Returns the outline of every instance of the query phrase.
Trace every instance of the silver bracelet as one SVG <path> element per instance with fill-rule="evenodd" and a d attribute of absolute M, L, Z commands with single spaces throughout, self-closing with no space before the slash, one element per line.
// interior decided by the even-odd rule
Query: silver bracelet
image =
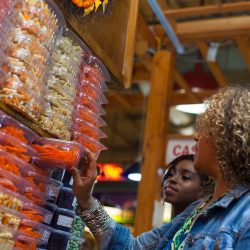
<path fill-rule="evenodd" d="M 94 236 L 99 239 L 102 238 L 110 224 L 112 220 L 99 201 L 95 200 L 93 204 L 87 209 L 81 212 L 80 216 L 86 225 Z"/>

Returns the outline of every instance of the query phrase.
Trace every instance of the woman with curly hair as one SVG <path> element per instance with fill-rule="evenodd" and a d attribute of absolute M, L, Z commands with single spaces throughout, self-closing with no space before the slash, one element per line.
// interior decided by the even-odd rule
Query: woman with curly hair
<path fill-rule="evenodd" d="M 97 200 L 92 197 L 92 192 L 96 175 L 96 168 L 94 159 L 90 154 L 88 168 L 82 173 L 75 169 L 71 170 L 74 177 L 74 190 L 79 203 L 82 218 L 93 234 L 99 240 L 101 249 L 115 250 L 132 249 L 162 249 L 166 250 L 195 249 L 250 249 L 250 91 L 249 87 L 236 86 L 223 89 L 206 101 L 206 111 L 197 119 L 196 150 L 194 165 L 197 171 L 211 176 L 217 181 L 213 195 L 203 200 L 194 202 L 170 222 L 134 238 L 130 233 L 128 229 L 114 222 L 108 215 Z"/>

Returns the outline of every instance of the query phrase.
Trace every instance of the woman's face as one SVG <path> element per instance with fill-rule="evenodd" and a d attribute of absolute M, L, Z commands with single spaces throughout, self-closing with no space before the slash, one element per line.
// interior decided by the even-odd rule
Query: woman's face
<path fill-rule="evenodd" d="M 196 141 L 195 148 L 194 163 L 194 167 L 198 172 L 211 176 L 216 177 L 218 170 L 216 167 L 218 162 L 217 162 L 211 136 L 210 138 L 206 137 L 201 134 L 197 133 L 194 137 L 195 141 Z"/>
<path fill-rule="evenodd" d="M 163 195 L 164 201 L 171 203 L 172 205 L 187 206 L 201 197 L 202 193 L 201 182 L 200 178 L 193 165 L 193 161 L 189 160 L 181 160 L 176 166 L 171 168 L 167 174 L 167 176 L 163 184 Z"/>

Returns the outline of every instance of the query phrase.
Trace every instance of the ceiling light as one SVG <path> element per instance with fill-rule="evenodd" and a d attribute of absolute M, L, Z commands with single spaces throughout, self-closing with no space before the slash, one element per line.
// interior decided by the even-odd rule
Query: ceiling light
<path fill-rule="evenodd" d="M 133 181 L 140 181 L 141 179 L 141 174 L 139 173 L 132 173 L 128 175 L 128 179 L 129 179 Z"/>
<path fill-rule="evenodd" d="M 196 114 L 200 114 L 205 112 L 205 105 L 203 104 L 190 104 L 186 105 L 177 105 L 176 108 L 177 110 L 188 113 Z"/>

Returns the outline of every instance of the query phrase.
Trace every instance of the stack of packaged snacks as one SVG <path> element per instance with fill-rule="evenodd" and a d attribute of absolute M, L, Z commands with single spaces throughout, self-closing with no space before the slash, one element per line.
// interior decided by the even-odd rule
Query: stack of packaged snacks
<path fill-rule="evenodd" d="M 46 93 L 45 98 L 49 104 L 44 111 L 40 118 L 40 125 L 46 130 L 62 139 L 70 139 L 71 118 L 73 110 L 73 102 L 75 97 L 77 76 L 81 60 L 89 54 L 89 50 L 75 34 L 67 28 L 62 28 L 60 35 L 56 40 L 54 49 L 48 69 L 45 82 L 48 89 L 48 93 Z"/>
<path fill-rule="evenodd" d="M 0 52 L 1 56 L 0 69 L 0 82 L 1 86 L 0 93 L 0 100 L 22 113 L 27 117 L 35 121 L 37 121 L 44 107 L 45 103 L 43 95 L 46 91 L 43 80 L 49 60 L 50 53 L 58 28 L 66 24 L 60 12 L 50 0 L 40 0 L 36 1 L 28 0 L 6 0 L 1 3 L 4 10 L 0 12 L 1 17 L 0 32 L 1 30 L 0 43 Z"/>
<path fill-rule="evenodd" d="M 62 181 L 65 170 L 73 167 L 77 167 L 85 152 L 81 145 L 75 142 L 70 142 L 53 139 L 42 138 L 37 135 L 31 130 L 22 124 L 1 112 L 0 117 L 0 226 L 7 228 L 0 231 L 4 234 L 0 236 L 0 243 L 8 249 L 25 249 L 28 247 L 35 249 L 39 246 L 48 246 L 48 242 L 50 237 L 52 228 L 49 226 L 54 224 L 56 216 L 60 224 L 70 214 L 72 222 L 68 221 L 66 225 L 72 225 L 75 217 L 74 210 L 65 213 L 64 208 L 60 208 L 55 204 L 62 200 L 58 200 L 59 192 L 61 192 Z M 54 171 L 60 169 L 63 174 L 57 174 L 58 180 L 50 179 Z M 71 189 L 71 194 L 76 202 Z M 68 203 L 73 201 L 69 200 Z"/>
<path fill-rule="evenodd" d="M 106 134 L 100 130 L 100 127 L 106 125 L 105 121 L 100 117 L 106 114 L 102 107 L 103 104 L 107 103 L 107 99 L 105 97 L 104 92 L 107 91 L 107 86 L 105 82 L 110 80 L 108 72 L 105 67 L 97 57 L 90 56 L 82 62 L 80 70 L 78 76 L 78 80 L 77 84 L 76 95 L 74 102 L 74 111 L 72 117 L 71 138 L 81 144 L 90 151 L 95 154 L 97 159 L 101 151 L 107 149 L 104 145 L 100 143 L 100 139 L 106 137 Z"/>

